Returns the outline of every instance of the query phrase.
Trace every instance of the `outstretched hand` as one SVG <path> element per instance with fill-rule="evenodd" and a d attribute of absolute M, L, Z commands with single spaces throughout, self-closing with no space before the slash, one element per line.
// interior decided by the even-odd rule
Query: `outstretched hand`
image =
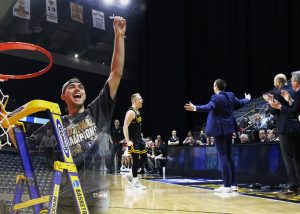
<path fill-rule="evenodd" d="M 196 109 L 195 105 L 193 105 L 190 101 L 188 104 L 187 102 L 184 106 L 184 108 L 188 111 L 196 111 Z"/>
<path fill-rule="evenodd" d="M 113 20 L 113 25 L 115 33 L 115 35 L 120 35 L 124 36 L 126 31 L 126 21 L 123 17 L 117 16 L 113 16 L 114 22 Z"/>
<path fill-rule="evenodd" d="M 245 94 L 245 98 L 251 100 L 251 96 L 249 92 L 249 94 L 243 93 Z"/>

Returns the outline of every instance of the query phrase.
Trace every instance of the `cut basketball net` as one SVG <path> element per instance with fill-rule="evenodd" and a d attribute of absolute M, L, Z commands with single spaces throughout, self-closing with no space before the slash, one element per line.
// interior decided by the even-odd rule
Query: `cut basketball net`
<path fill-rule="evenodd" d="M 0 80 L 1 82 L 6 81 L 9 79 L 24 79 L 33 78 L 41 75 L 49 71 L 53 63 L 53 59 L 51 53 L 45 49 L 39 46 L 32 44 L 28 43 L 16 42 L 8 42 L 4 43 L 0 43 L 0 51 L 17 50 L 22 50 L 35 51 L 39 52 L 47 57 L 49 61 L 48 66 L 43 69 L 34 73 L 30 73 L 23 75 L 14 75 L 0 74 Z M 9 141 L 9 132 L 13 125 L 15 124 L 10 124 L 9 120 L 8 119 L 8 114 L 5 109 L 9 97 L 8 95 L 4 95 L 0 88 L 0 151 L 4 145 L 12 145 Z"/>
<path fill-rule="evenodd" d="M 0 150 L 1 150 L 3 146 L 7 145 L 11 146 L 11 144 L 9 141 L 9 135 L 8 133 L 11 127 L 11 126 L 7 118 L 7 112 L 5 111 L 5 107 L 7 103 L 9 96 L 2 93 L 1 88 L 0 91 L 0 99 L 1 97 L 0 104 L 0 110 L 1 108 L 0 115 L 0 120 L 1 124 L 0 125 Z M 2 125 L 4 124 L 8 125 L 5 127 Z M 2 142 L 3 141 L 5 142 Z"/>

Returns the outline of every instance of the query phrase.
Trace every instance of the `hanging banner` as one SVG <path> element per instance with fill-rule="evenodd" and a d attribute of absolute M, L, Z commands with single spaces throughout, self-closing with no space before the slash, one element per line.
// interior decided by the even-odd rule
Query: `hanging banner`
<path fill-rule="evenodd" d="M 57 0 L 46 0 L 46 11 L 47 21 L 55 23 L 58 23 L 57 10 Z"/>
<path fill-rule="evenodd" d="M 71 13 L 71 17 L 72 19 L 81 23 L 83 23 L 83 6 L 72 2 L 70 2 Z"/>
<path fill-rule="evenodd" d="M 104 14 L 103 12 L 92 9 L 93 25 L 93 27 L 98 28 L 104 30 L 105 30 L 105 21 Z"/>
<path fill-rule="evenodd" d="M 13 8 L 13 16 L 15 16 L 21 18 L 28 19 L 29 21 L 30 17 L 30 0 L 17 0 Z"/>

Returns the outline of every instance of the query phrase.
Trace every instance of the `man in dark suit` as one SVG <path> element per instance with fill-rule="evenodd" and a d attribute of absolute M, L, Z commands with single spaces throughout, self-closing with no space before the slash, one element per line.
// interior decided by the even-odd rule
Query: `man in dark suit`
<path fill-rule="evenodd" d="M 283 74 L 279 74 L 275 76 L 274 81 L 274 85 L 278 90 L 274 92 L 273 96 L 269 94 L 263 96 L 265 100 L 269 102 L 273 109 L 270 113 L 277 115 L 277 122 L 278 130 L 279 134 L 280 144 L 282 155 L 286 168 L 288 179 L 289 186 L 287 191 L 279 195 L 281 197 L 285 197 L 288 195 L 295 194 L 299 193 L 300 183 L 300 146 L 299 142 L 300 136 L 300 124 L 298 120 L 298 116 L 300 113 L 300 71 L 292 73 L 291 85 L 286 84 L 286 78 Z"/>
<path fill-rule="evenodd" d="M 218 157 L 221 168 L 222 177 L 224 186 L 214 190 L 217 192 L 228 193 L 237 190 L 234 166 L 231 155 L 232 151 L 231 147 L 232 143 L 232 134 L 237 131 L 237 126 L 236 121 L 233 114 L 234 107 L 239 107 L 249 102 L 251 98 L 250 94 L 245 94 L 245 99 L 240 99 L 236 98 L 232 92 L 225 92 L 226 82 L 221 79 L 217 79 L 214 83 L 213 87 L 215 94 L 211 98 L 210 102 L 205 105 L 196 106 L 189 102 L 184 106 L 187 111 L 194 111 L 209 112 L 207 117 L 206 132 L 208 136 L 214 136 L 215 142 Z"/>

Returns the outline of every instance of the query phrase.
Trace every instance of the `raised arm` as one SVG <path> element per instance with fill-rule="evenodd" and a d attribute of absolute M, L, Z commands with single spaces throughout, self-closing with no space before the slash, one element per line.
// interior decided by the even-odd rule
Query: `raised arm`
<path fill-rule="evenodd" d="M 113 25 L 115 34 L 114 43 L 114 50 L 112 58 L 110 75 L 108 79 L 108 83 L 110 88 L 110 94 L 112 99 L 114 99 L 123 74 L 123 70 L 125 57 L 125 47 L 124 40 L 126 29 L 126 20 L 123 18 L 119 16 L 115 16 L 114 18 Z"/>
<path fill-rule="evenodd" d="M 234 103 L 235 107 L 241 107 L 246 104 L 250 102 L 251 100 L 251 95 L 249 94 L 244 93 L 245 97 L 244 99 L 240 99 L 236 97 L 235 98 Z"/>

